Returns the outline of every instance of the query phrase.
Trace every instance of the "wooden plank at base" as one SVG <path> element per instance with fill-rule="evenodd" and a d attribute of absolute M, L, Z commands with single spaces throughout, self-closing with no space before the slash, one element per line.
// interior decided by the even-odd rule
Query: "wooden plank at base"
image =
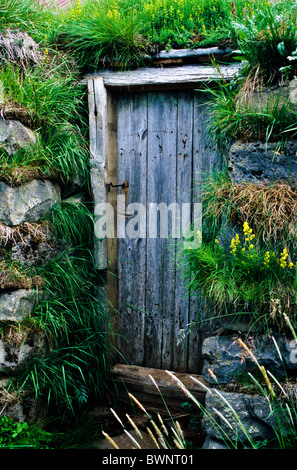
<path fill-rule="evenodd" d="M 166 371 L 158 369 L 122 364 L 116 364 L 112 370 L 114 380 L 118 387 L 119 393 L 119 398 L 129 402 L 129 397 L 128 392 L 135 396 L 144 406 L 149 405 L 160 409 L 160 406 L 164 408 L 163 398 L 170 410 L 174 411 L 181 410 L 181 404 L 190 400 Z M 202 405 L 204 404 L 206 391 L 203 385 L 207 387 L 208 385 L 201 375 L 174 372 L 174 375 L 184 384 L 186 388 Z M 156 387 L 150 377 L 151 374 L 158 387 Z M 191 377 L 197 379 L 201 384 L 196 382 Z"/>

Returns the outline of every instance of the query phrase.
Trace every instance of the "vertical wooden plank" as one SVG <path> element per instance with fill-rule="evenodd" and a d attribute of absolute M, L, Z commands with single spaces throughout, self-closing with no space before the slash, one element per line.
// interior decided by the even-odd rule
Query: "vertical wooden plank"
<path fill-rule="evenodd" d="M 194 133 L 195 145 L 193 169 L 193 190 L 197 201 L 199 202 L 201 193 L 203 189 L 203 181 L 207 180 L 214 170 L 219 169 L 220 161 L 220 154 L 214 141 L 208 131 L 209 113 L 209 105 L 207 104 L 211 98 L 206 92 L 195 92 L 194 111 Z"/>
<path fill-rule="evenodd" d="M 194 115 L 193 138 L 193 202 L 201 202 L 201 195 L 203 188 L 203 183 L 219 165 L 220 159 L 219 153 L 208 132 L 207 128 L 209 117 L 209 113 L 207 104 L 208 98 L 204 92 L 196 92 L 194 100 Z M 197 373 L 201 372 L 201 344 L 203 337 L 203 329 L 195 324 L 191 329 L 188 339 L 189 343 L 189 348 L 188 371 L 193 373 Z M 190 298 L 190 309 L 189 322 L 197 322 L 197 317 L 204 318 L 206 311 L 206 306 L 202 293 L 197 293 L 196 295 L 192 294 Z"/>
<path fill-rule="evenodd" d="M 147 165 L 147 95 L 143 93 L 134 95 L 124 95 L 119 98 L 118 107 L 118 185 L 127 179 L 129 186 L 125 193 L 125 206 L 119 209 L 119 224 L 124 230 L 125 238 L 118 238 L 118 267 L 120 283 L 118 289 L 118 349 L 123 353 L 126 360 L 131 364 L 144 365 L 144 334 L 146 287 L 146 191 Z M 144 211 L 139 213 L 135 212 L 131 204 L 141 203 Z M 118 226 L 118 236 L 123 235 Z M 118 193 L 123 195 L 122 189 Z"/>
<path fill-rule="evenodd" d="M 190 91 L 178 92 L 178 119 L 177 142 L 177 164 L 176 177 L 177 181 L 176 190 L 176 200 L 180 208 L 180 215 L 183 216 L 182 209 L 182 204 L 187 203 L 191 207 L 192 193 L 192 157 L 193 135 L 193 93 Z M 175 371 L 186 372 L 188 367 L 188 338 L 187 333 L 189 321 L 189 293 L 185 286 L 185 281 L 182 276 L 182 272 L 176 268 L 175 306 L 174 335 L 174 346 L 173 350 L 174 356 L 174 362 L 173 367 Z M 177 256 L 181 251 L 183 246 L 181 246 L 183 234 L 181 230 L 181 238 L 177 243 L 176 250 Z M 186 336 L 181 336 L 181 330 L 184 330 Z"/>
<path fill-rule="evenodd" d="M 107 243 L 108 262 L 107 271 L 107 281 L 108 289 L 107 296 L 109 304 L 111 337 L 111 342 L 114 347 L 116 344 L 117 317 L 116 313 L 117 303 L 118 274 L 117 265 L 117 226 L 116 222 L 117 202 L 117 194 L 115 190 L 110 190 L 107 194 L 106 198 L 107 202 L 113 209 L 113 237 L 108 238 Z M 111 91 L 107 91 L 107 109 L 106 116 L 108 137 L 106 143 L 107 165 L 106 163 L 107 183 L 117 184 L 117 100 Z"/>
<path fill-rule="evenodd" d="M 90 137 L 91 167 L 90 173 L 92 190 L 92 194 L 95 210 L 94 218 L 95 228 L 97 222 L 100 218 L 100 214 L 96 213 L 96 206 L 101 203 L 106 201 L 106 189 L 105 185 L 106 181 L 107 149 L 108 134 L 107 121 L 107 94 L 102 77 L 88 80 L 89 96 L 88 94 L 89 108 Z M 94 244 L 94 253 L 95 265 L 97 269 L 107 269 L 107 238 L 97 238 L 95 229 Z"/>
<path fill-rule="evenodd" d="M 87 83 L 88 89 L 88 99 L 89 121 L 89 130 L 90 150 L 90 154 L 91 154 L 90 158 L 92 162 L 92 160 L 96 150 L 96 125 L 97 127 L 96 120 L 95 98 L 94 85 L 94 79 L 90 78 Z"/>
<path fill-rule="evenodd" d="M 166 368 L 172 368 L 173 362 L 173 342 L 174 330 L 173 325 L 174 307 L 175 271 L 171 261 L 172 257 L 172 239 L 160 237 L 160 229 L 158 238 L 152 238 L 151 232 L 153 219 L 149 208 L 149 215 L 147 249 L 147 279 L 145 353 L 147 367 Z M 148 161 L 147 198 L 150 203 L 164 203 L 168 205 L 175 202 L 176 188 L 176 140 L 177 118 L 177 92 L 157 92 L 148 94 Z M 169 238 L 173 231 L 169 230 Z"/>

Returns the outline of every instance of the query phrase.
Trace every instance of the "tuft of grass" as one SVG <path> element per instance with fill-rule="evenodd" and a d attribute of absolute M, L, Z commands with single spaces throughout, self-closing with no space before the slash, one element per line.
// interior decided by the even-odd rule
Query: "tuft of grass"
<path fill-rule="evenodd" d="M 93 214 L 87 203 L 84 201 L 83 196 L 77 195 L 76 196 L 65 199 L 53 207 L 49 216 L 52 228 L 55 238 L 64 240 L 68 243 L 72 244 L 75 242 L 76 246 L 91 246 L 93 238 L 92 230 L 93 228 Z"/>
<path fill-rule="evenodd" d="M 269 184 L 241 183 L 234 183 L 228 176 L 223 173 L 219 173 L 211 177 L 209 181 L 204 185 L 203 200 L 205 223 L 213 226 L 213 233 L 218 232 L 222 223 L 227 220 L 237 226 L 243 224 L 245 220 L 249 220 L 257 236 L 265 242 L 286 243 L 290 244 L 296 240 L 297 221 L 296 217 L 297 201 L 297 196 L 296 189 L 285 183 L 277 182 Z"/>
<path fill-rule="evenodd" d="M 226 34 L 226 22 L 231 27 L 233 16 L 231 4 L 228 0 L 204 0 L 198 3 L 194 0 L 156 0 L 98 0 L 94 1 L 86 0 L 82 4 L 78 2 L 64 14 L 60 26 L 51 38 L 52 42 L 72 53 L 82 70 L 92 70 L 105 65 L 124 68 L 138 66 L 150 55 L 160 49 L 176 47 L 195 47 L 199 45 L 205 45 L 216 44 L 229 37 L 229 30 Z M 245 3 L 241 0 L 236 0 L 239 19 L 246 12 Z M 253 7 L 247 10 L 252 14 Z"/>
<path fill-rule="evenodd" d="M 59 9 L 51 7 L 36 0 L 2 0 L 0 7 L 0 26 L 1 30 L 8 29 L 20 30 L 28 33 L 38 43 L 47 37 L 52 29 L 58 27 L 61 13 Z"/>
<path fill-rule="evenodd" d="M 296 2 L 292 0 L 276 2 L 271 2 L 267 0 L 260 3 L 252 16 L 246 16 L 243 21 L 235 20 L 232 23 L 241 53 L 247 62 L 245 74 L 254 76 L 257 71 L 265 83 L 277 83 L 283 75 L 283 69 L 293 65 L 288 57 L 296 50 L 297 34 L 297 13 Z M 294 67 L 291 67 L 290 74 L 294 76 Z"/>
<path fill-rule="evenodd" d="M 180 269 L 184 272 L 190 288 L 195 291 L 201 290 L 216 315 L 221 316 L 232 314 L 251 317 L 251 322 L 260 332 L 268 328 L 277 329 L 286 329 L 283 318 L 273 314 L 273 303 L 277 298 L 281 307 L 290 318 L 294 325 L 296 321 L 295 311 L 297 299 L 296 282 L 296 269 L 294 256 L 289 253 L 287 246 L 271 246 L 267 244 L 260 244 L 248 223 L 244 221 L 242 234 L 236 233 L 227 245 L 218 238 L 203 242 L 199 249 L 185 249 L 179 257 L 178 262 Z"/>
<path fill-rule="evenodd" d="M 149 42 L 143 35 L 143 28 L 140 18 L 139 12 L 135 7 L 136 3 L 130 1 L 124 0 L 113 2 L 107 0 L 101 1 L 96 0 L 95 3 L 88 0 L 81 5 L 78 1 L 74 8 L 66 13 L 59 31 L 60 37 L 57 38 L 68 51 L 72 51 L 79 66 L 82 70 L 97 68 L 105 62 L 116 62 L 122 67 L 127 67 L 137 63 L 140 58 L 149 48 Z"/>
<path fill-rule="evenodd" d="M 20 151 L 10 162 L 11 169 L 17 166 L 37 168 L 44 173 L 55 174 L 65 183 L 69 182 L 78 173 L 84 184 L 88 181 L 89 169 L 89 157 L 86 136 L 87 123 L 84 119 L 84 113 L 80 114 L 82 109 L 86 92 L 77 82 L 77 78 L 68 68 L 65 72 L 65 64 L 58 63 L 54 66 L 41 66 L 34 69 L 29 69 L 22 74 L 10 64 L 0 71 L 0 80 L 3 84 L 5 100 L 25 109 L 31 114 L 34 126 L 38 135 L 38 144 L 32 149 Z M 2 153 L 2 160 L 8 166 L 9 159 Z"/>
<path fill-rule="evenodd" d="M 250 76 L 248 79 L 240 76 L 228 83 L 224 78 L 213 88 L 207 89 L 210 99 L 208 103 L 210 112 L 209 123 L 209 134 L 212 135 L 222 151 L 226 150 L 230 142 L 234 140 L 238 140 L 250 142 L 256 141 L 267 142 L 279 142 L 284 143 L 289 139 L 296 139 L 297 134 L 295 125 L 297 120 L 296 106 L 289 99 L 289 95 L 284 96 L 282 86 L 277 93 L 271 91 L 269 87 L 258 93 L 260 98 L 253 98 L 253 92 L 256 86 Z M 264 92 L 269 97 L 265 98 Z"/>

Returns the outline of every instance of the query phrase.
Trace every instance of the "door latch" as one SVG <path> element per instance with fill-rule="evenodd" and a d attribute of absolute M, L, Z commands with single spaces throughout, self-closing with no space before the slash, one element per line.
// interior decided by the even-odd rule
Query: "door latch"
<path fill-rule="evenodd" d="M 114 185 L 111 181 L 110 183 L 106 183 L 107 191 L 110 192 L 110 188 L 112 187 L 116 188 L 114 187 L 123 187 L 121 188 L 125 189 L 129 187 L 129 184 L 127 180 L 125 180 L 122 184 L 116 185 Z"/>

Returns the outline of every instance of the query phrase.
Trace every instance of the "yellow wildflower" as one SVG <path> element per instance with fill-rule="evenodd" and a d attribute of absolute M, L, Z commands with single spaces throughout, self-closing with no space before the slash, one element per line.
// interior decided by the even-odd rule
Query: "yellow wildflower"
<path fill-rule="evenodd" d="M 232 238 L 230 245 L 231 251 L 229 252 L 234 254 L 235 254 L 235 253 L 237 249 L 237 247 L 240 243 L 239 235 L 237 233 L 234 238 Z"/>
<path fill-rule="evenodd" d="M 250 229 L 248 223 L 246 222 L 244 222 L 243 227 L 243 232 L 244 234 L 248 233 Z"/>
<path fill-rule="evenodd" d="M 267 251 L 264 256 L 264 266 L 268 266 L 270 261 L 270 253 L 271 252 Z"/>
<path fill-rule="evenodd" d="M 288 256 L 288 252 L 287 252 L 286 248 L 284 248 L 279 261 L 280 261 L 280 265 L 283 269 L 284 268 L 287 266 L 287 261 L 286 261 Z"/>

